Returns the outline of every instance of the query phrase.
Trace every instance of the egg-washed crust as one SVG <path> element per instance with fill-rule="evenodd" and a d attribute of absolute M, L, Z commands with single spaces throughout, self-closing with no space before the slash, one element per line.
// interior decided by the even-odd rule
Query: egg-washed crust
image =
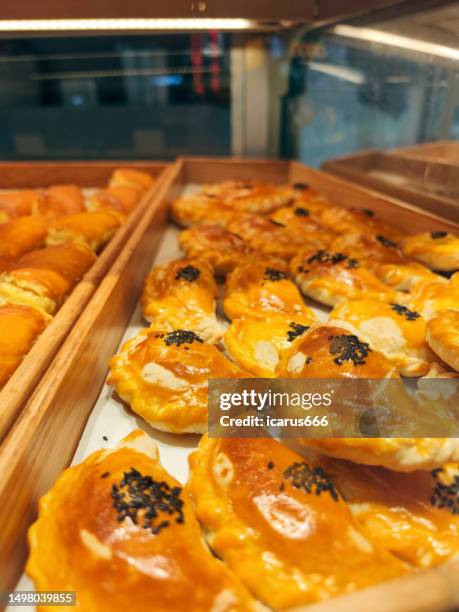
<path fill-rule="evenodd" d="M 204 433 L 207 429 L 207 395 L 209 378 L 246 378 L 250 376 L 227 359 L 212 345 L 205 342 L 193 332 L 188 330 L 168 330 L 151 328 L 142 331 L 122 346 L 120 352 L 111 359 L 108 383 L 114 387 L 121 398 L 129 404 L 132 410 L 157 429 L 177 433 Z"/>
<path fill-rule="evenodd" d="M 417 262 L 412 262 L 408 261 L 402 264 L 392 263 L 380 263 L 375 265 L 373 269 L 374 273 L 382 282 L 395 290 L 402 291 L 411 291 L 419 282 L 447 282 L 446 279 L 428 269 L 428 268 Z"/>
<path fill-rule="evenodd" d="M 124 215 L 116 211 L 107 209 L 94 212 L 88 212 L 59 218 L 48 231 L 47 242 L 47 246 L 53 246 L 72 241 L 89 246 L 92 250 L 96 252 L 102 248 L 113 236 L 124 220 Z"/>
<path fill-rule="evenodd" d="M 13 259 L 17 259 L 24 254 L 43 245 L 47 232 L 47 223 L 44 218 L 36 216 L 23 216 L 0 225 L 0 256 Z"/>
<path fill-rule="evenodd" d="M 382 234 L 374 234 L 354 232 L 342 235 L 334 239 L 330 246 L 330 250 L 336 253 L 343 253 L 349 257 L 359 260 L 361 264 L 375 272 L 380 264 L 405 264 L 409 262 L 398 247 L 397 243 Z"/>
<path fill-rule="evenodd" d="M 197 193 L 189 196 L 183 196 L 175 200 L 171 206 L 171 212 L 172 218 L 180 227 L 190 227 L 203 224 L 213 224 L 225 227 L 234 214 L 234 210 L 230 207 L 223 204 L 217 197 L 210 194 Z"/>
<path fill-rule="evenodd" d="M 223 304 L 225 314 L 232 320 L 242 317 L 247 317 L 263 319 L 269 314 L 282 313 L 294 315 L 307 315 L 311 320 L 315 319 L 314 313 L 305 305 L 302 297 L 297 287 L 289 278 L 287 266 L 284 262 L 272 261 L 266 258 L 263 260 L 239 266 L 228 275 L 225 287 L 225 296 Z"/>
<path fill-rule="evenodd" d="M 40 190 L 25 190 L 11 191 L 2 190 L 0 193 L 0 219 L 2 214 L 6 216 L 5 220 L 12 219 L 17 217 L 31 215 L 34 202 L 36 201 L 40 194 Z"/>
<path fill-rule="evenodd" d="M 459 373 L 459 307 L 458 310 L 446 310 L 439 313 L 428 321 L 426 332 L 427 341 L 432 350 L 447 364 Z"/>
<path fill-rule="evenodd" d="M 263 214 L 289 204 L 294 199 L 294 193 L 289 185 L 279 185 L 249 180 L 251 181 L 228 181 L 211 185 L 205 185 L 200 193 L 206 196 L 216 196 L 222 204 L 229 207 L 235 211 Z"/>
<path fill-rule="evenodd" d="M 338 253 L 322 250 L 314 252 L 302 252 L 292 259 L 290 266 L 291 275 L 305 295 L 325 305 L 332 306 L 350 299 L 357 299 L 368 297 L 394 303 L 398 300 L 397 293 L 379 280 L 373 273 L 362 265 L 359 260 L 349 257 L 342 253 Z"/>
<path fill-rule="evenodd" d="M 426 342 L 426 323 L 420 314 L 404 305 L 396 303 L 389 304 L 378 300 L 365 299 L 361 300 L 351 300 L 336 306 L 330 315 L 329 323 L 341 326 L 357 335 L 374 349 L 380 352 L 396 367 L 398 372 L 404 376 L 422 376 L 428 372 L 435 357 Z"/>
<path fill-rule="evenodd" d="M 144 192 L 151 188 L 155 182 L 155 178 L 146 172 L 131 168 L 119 168 L 114 171 L 109 182 L 109 188 L 126 187 Z"/>
<path fill-rule="evenodd" d="M 52 488 L 40 501 L 38 519 L 29 530 L 30 554 L 26 569 L 37 590 L 77 591 L 76 610 L 83 612 L 121 612 L 127 610 L 146 612 L 154 609 L 163 612 L 170 610 L 219 610 L 226 612 L 255 610 L 258 606 L 247 591 L 225 566 L 211 554 L 203 541 L 190 498 L 178 482 L 162 468 L 155 445 L 144 432 L 136 429 L 114 449 L 97 451 L 80 464 L 64 471 Z M 65 609 L 61 607 L 40 606 L 39 612 Z"/>
<path fill-rule="evenodd" d="M 398 243 L 406 236 L 401 231 L 379 219 L 373 210 L 369 209 L 350 209 L 339 206 L 331 206 L 324 209 L 320 217 L 320 222 L 324 227 L 328 228 L 338 234 L 353 233 L 357 232 L 365 234 L 383 235 L 386 239 Z"/>
<path fill-rule="evenodd" d="M 32 208 L 33 214 L 38 215 L 42 215 L 51 220 L 64 216 L 77 214 L 85 212 L 85 200 L 84 195 L 79 186 L 71 185 L 56 185 L 52 186 L 40 193 L 39 197 L 34 202 Z"/>
<path fill-rule="evenodd" d="M 228 328 L 224 337 L 225 348 L 231 359 L 244 370 L 258 377 L 275 377 L 275 370 L 283 353 L 290 348 L 293 341 L 308 330 L 315 320 L 305 315 L 270 314 L 262 320 L 258 320 L 250 318 L 241 318 L 234 320 Z"/>
<path fill-rule="evenodd" d="M 279 226 L 284 228 L 287 233 L 292 235 L 295 241 L 301 240 L 302 244 L 302 249 L 324 249 L 329 247 L 331 242 L 334 238 L 334 234 L 320 226 L 316 220 L 312 211 L 312 207 L 308 208 L 298 205 L 280 208 L 269 215 L 269 220 Z"/>
<path fill-rule="evenodd" d="M 407 299 L 407 305 L 414 310 L 418 311 L 427 321 L 437 314 L 445 310 L 459 310 L 459 273 L 455 273 L 446 283 L 442 280 L 431 282 L 420 282 L 411 291 Z"/>
<path fill-rule="evenodd" d="M 408 256 L 422 263 L 433 270 L 452 272 L 459 270 L 459 238 L 449 233 L 442 231 L 435 231 L 430 233 L 426 232 L 405 238 L 402 243 L 403 252 Z"/>
<path fill-rule="evenodd" d="M 452 438 L 335 438 L 333 439 L 304 439 L 304 444 L 332 457 L 343 459 L 366 465 L 377 465 L 400 472 L 408 472 L 418 470 L 428 470 L 440 467 L 449 462 L 459 462 L 459 440 Z"/>
<path fill-rule="evenodd" d="M 378 379 L 398 377 L 395 366 L 381 353 L 372 349 L 370 345 L 344 327 L 326 323 L 317 323 L 294 341 L 289 349 L 283 353 L 276 369 L 276 375 L 281 378 L 327 378 L 331 379 L 348 378 L 363 378 Z"/>
<path fill-rule="evenodd" d="M 362 533 L 346 505 L 319 463 L 308 463 L 300 456 L 272 439 L 210 439 L 204 436 L 197 449 L 190 457 L 190 478 L 187 487 L 194 500 L 197 514 L 212 549 L 262 602 L 277 610 L 318 601 L 406 573 L 406 566 L 382 548 L 371 543 Z"/>
<path fill-rule="evenodd" d="M 112 209 L 124 214 L 129 214 L 138 204 L 144 191 L 133 187 L 122 185 L 111 187 L 98 191 L 89 198 L 87 206 L 89 211 L 94 211 L 106 209 Z"/>
<path fill-rule="evenodd" d="M 148 321 L 153 322 L 158 326 L 164 325 L 171 329 L 186 329 L 194 331 L 206 341 L 215 342 L 223 335 L 223 326 L 217 319 L 215 312 L 218 288 L 213 275 L 212 267 L 206 261 L 194 258 L 182 258 L 155 267 L 146 278 L 141 299 L 144 316 Z"/>

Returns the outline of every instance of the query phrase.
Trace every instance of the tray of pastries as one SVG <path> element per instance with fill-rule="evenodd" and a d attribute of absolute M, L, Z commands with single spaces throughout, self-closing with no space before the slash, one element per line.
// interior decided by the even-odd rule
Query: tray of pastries
<path fill-rule="evenodd" d="M 0 440 L 4 436 L 82 310 L 113 261 L 153 194 L 156 180 L 164 165 L 159 164 L 104 163 L 0 163 L 0 401 L 2 405 L 0 416 Z"/>
<path fill-rule="evenodd" d="M 132 610 L 222 611 L 275 610 L 452 610 L 459 597 L 454 579 L 459 569 L 459 445 L 455 439 L 427 438 L 304 439 L 294 447 L 269 437 L 256 439 L 212 438 L 207 433 L 207 392 L 209 378 L 399 378 L 420 385 L 428 377 L 459 377 L 459 341 L 455 332 L 459 318 L 459 226 L 296 163 L 186 158 L 173 165 L 157 190 L 149 216 L 142 217 L 0 448 L 0 518 L 5 528 L 0 554 L 1 590 L 76 591 L 76 609 L 88 612 Z"/>

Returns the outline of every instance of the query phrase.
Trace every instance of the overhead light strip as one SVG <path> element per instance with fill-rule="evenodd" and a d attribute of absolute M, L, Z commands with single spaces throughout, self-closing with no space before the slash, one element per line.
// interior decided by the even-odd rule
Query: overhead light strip
<path fill-rule="evenodd" d="M 0 20 L 0 31 L 7 32 L 50 31 L 95 31 L 102 30 L 106 31 L 127 30 L 137 31 L 148 30 L 240 30 L 254 28 L 257 22 L 246 19 L 226 19 L 198 18 L 168 19 L 157 19 L 141 18 L 135 19 L 123 18 L 121 19 L 62 19 L 40 20 Z"/>
<path fill-rule="evenodd" d="M 345 25 L 338 25 L 332 28 L 332 33 L 342 36 L 390 46 L 400 48 L 425 54 L 455 60 L 459 60 L 459 49 L 391 33 L 379 30 Z"/>

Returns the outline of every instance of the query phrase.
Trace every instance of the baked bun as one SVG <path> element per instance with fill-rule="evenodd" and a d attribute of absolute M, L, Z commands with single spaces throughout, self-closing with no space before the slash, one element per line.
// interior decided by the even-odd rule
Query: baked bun
<path fill-rule="evenodd" d="M 286 205 L 292 201 L 293 195 L 291 188 L 287 185 L 277 185 L 254 181 L 228 181 L 211 185 L 204 186 L 201 193 L 207 196 L 214 196 L 218 198 L 222 204 L 230 207 L 235 211 L 262 214 Z"/>
<path fill-rule="evenodd" d="M 320 323 L 313 326 L 293 342 L 290 348 L 283 354 L 276 371 L 277 376 L 281 378 L 327 378 L 331 379 L 348 378 L 366 378 L 377 379 L 397 376 L 394 366 L 383 354 L 371 348 L 369 344 L 350 332 L 346 328 L 331 324 Z"/>
<path fill-rule="evenodd" d="M 168 329 L 187 329 L 196 332 L 203 340 L 215 342 L 223 333 L 222 325 L 218 322 L 215 312 L 218 288 L 215 282 L 211 266 L 204 260 L 183 258 L 155 267 L 146 278 L 141 301 L 145 318 L 157 326 L 164 326 Z"/>
<path fill-rule="evenodd" d="M 209 378 L 238 378 L 251 377 L 227 359 L 213 345 L 206 343 L 192 331 L 179 330 L 173 331 L 150 328 L 141 332 L 122 346 L 120 351 L 110 362 L 110 375 L 108 381 L 114 387 L 121 398 L 128 403 L 134 412 L 138 414 L 156 429 L 178 433 L 202 433 L 207 430 L 207 394 Z"/>
<path fill-rule="evenodd" d="M 254 250 L 269 256 L 276 257 L 288 261 L 304 247 L 304 240 L 298 236 L 294 236 L 283 227 L 262 216 L 248 213 L 235 215 L 227 225 L 227 230 L 239 236 Z"/>
<path fill-rule="evenodd" d="M 276 369 L 282 354 L 289 349 L 294 339 L 306 332 L 315 320 L 304 314 L 270 314 L 266 313 L 264 318 L 260 320 L 249 318 L 239 318 L 233 321 L 225 333 L 224 340 L 226 350 L 231 359 L 244 370 L 258 377 L 274 377 Z"/>
<path fill-rule="evenodd" d="M 8 219 L 12 219 L 21 216 L 31 215 L 33 206 L 38 197 L 40 192 L 35 190 L 3 191 L 0 192 L 0 215 L 4 214 Z"/>
<path fill-rule="evenodd" d="M 449 464 L 433 471 L 416 471 L 404 474 L 379 467 L 369 467 L 350 462 L 335 460 L 324 461 L 325 470 L 329 473 L 335 485 L 347 502 L 354 517 L 368 539 L 387 549 L 398 558 L 418 568 L 427 568 L 440 564 L 453 555 L 459 552 L 459 517 L 458 486 L 455 480 L 459 475 L 458 464 Z"/>
<path fill-rule="evenodd" d="M 52 220 L 56 219 L 63 216 L 79 214 L 85 211 L 85 199 L 82 191 L 77 185 L 54 185 L 45 190 L 35 201 L 33 207 L 33 214 L 42 215 Z"/>
<path fill-rule="evenodd" d="M 446 282 L 446 279 L 428 269 L 428 268 L 417 262 L 407 261 L 403 263 L 379 263 L 374 268 L 374 272 L 377 277 L 387 285 L 395 290 L 404 291 L 409 291 L 420 282 Z"/>
<path fill-rule="evenodd" d="M 326 200 L 318 191 L 306 184 L 297 182 L 292 185 L 294 195 L 294 199 L 292 205 L 293 207 L 303 209 L 299 214 L 304 215 L 306 211 L 312 219 L 316 222 L 320 220 L 320 216 L 323 211 L 328 208 L 333 207 L 333 204 Z"/>
<path fill-rule="evenodd" d="M 143 192 L 140 190 L 132 187 L 119 185 L 98 191 L 89 198 L 88 205 L 88 210 L 93 211 L 108 209 L 112 209 L 127 215 L 136 207 L 140 200 Z"/>
<path fill-rule="evenodd" d="M 396 368 L 399 373 L 404 376 L 420 376 L 425 374 L 429 371 L 431 364 L 435 359 L 426 342 L 426 323 L 420 314 L 403 305 L 395 303 L 390 304 L 370 299 L 348 301 L 336 306 L 330 315 L 330 322 L 342 326 L 351 331 L 369 344 L 371 348 L 383 354 Z"/>
<path fill-rule="evenodd" d="M 330 247 L 332 251 L 339 253 L 343 253 L 349 257 L 358 259 L 361 263 L 370 269 L 375 270 L 382 263 L 404 264 L 408 262 L 398 247 L 397 243 L 382 235 L 376 235 L 364 233 L 348 233 L 334 239 Z"/>
<path fill-rule="evenodd" d="M 315 319 L 315 315 L 304 303 L 301 295 L 295 284 L 289 279 L 286 264 L 275 262 L 271 263 L 266 257 L 264 261 L 254 262 L 239 266 L 233 270 L 227 278 L 225 288 L 225 296 L 223 304 L 225 313 L 231 320 L 241 317 L 250 317 L 264 320 L 269 313 L 281 313 L 293 315 L 307 315 L 311 320 Z"/>
<path fill-rule="evenodd" d="M 427 321 L 443 310 L 459 310 L 459 273 L 455 273 L 446 283 L 443 279 L 433 282 L 422 282 L 416 285 L 412 290 L 408 299 L 410 308 L 419 312 Z"/>
<path fill-rule="evenodd" d="M 455 462 L 459 461 L 459 440 L 452 438 L 330 438 L 316 439 L 308 438 L 303 441 L 305 445 L 332 457 L 349 460 L 359 464 L 381 466 L 395 471 L 408 472 L 419 470 L 428 470 L 438 468 L 451 461 Z"/>
<path fill-rule="evenodd" d="M 237 266 L 249 261 L 253 261 L 260 257 L 241 237 L 229 232 L 223 228 L 215 224 L 213 225 L 200 225 L 181 232 L 179 236 L 179 245 L 189 258 L 199 258 L 208 262 L 212 267 L 217 275 L 223 276 L 232 270 Z"/>
<path fill-rule="evenodd" d="M 114 449 L 97 451 L 80 464 L 64 471 L 52 488 L 40 501 L 38 518 L 29 531 L 30 555 L 25 569 L 39 591 L 77 591 L 76 609 L 86 612 L 122 612 L 133 609 L 138 612 L 195 610 L 204 611 L 220 610 L 224 612 L 255 610 L 255 603 L 246 590 L 224 565 L 212 555 L 204 544 L 189 496 L 175 479 L 161 466 L 155 444 L 141 430 L 135 430 Z"/>
<path fill-rule="evenodd" d="M 89 212 L 58 218 L 48 232 L 47 241 L 47 245 L 50 246 L 71 242 L 75 242 L 89 246 L 95 252 L 99 251 L 113 236 L 123 221 L 125 216 L 115 211 L 109 210 L 101 210 L 94 212 Z"/>
<path fill-rule="evenodd" d="M 36 309 L 21 305 L 11 304 L 0 305 L 0 389 L 4 386 L 31 348 L 35 341 L 45 328 L 48 320 Z"/>
<path fill-rule="evenodd" d="M 215 196 L 211 194 L 196 193 L 196 194 L 181 197 L 175 200 L 171 206 L 171 212 L 173 220 L 181 227 L 190 227 L 195 225 L 208 224 L 220 225 L 224 228 L 228 222 L 234 215 L 234 210 L 230 207 L 225 205 Z"/>
<path fill-rule="evenodd" d="M 442 311 L 428 321 L 426 332 L 427 341 L 432 350 L 447 364 L 459 373 L 459 309 L 457 310 L 448 310 Z"/>
<path fill-rule="evenodd" d="M 258 439 L 211 439 L 204 435 L 197 449 L 190 457 L 190 479 L 187 487 L 194 499 L 197 516 L 204 529 L 210 546 L 257 598 L 274 610 L 280 610 L 325 599 L 352 591 L 406 573 L 406 565 L 381 547 L 366 538 L 320 463 L 306 463 L 301 456 L 270 438 Z"/>
<path fill-rule="evenodd" d="M 155 181 L 155 180 L 149 173 L 131 168 L 121 168 L 114 171 L 109 182 L 109 188 L 126 187 L 144 192 L 151 188 Z"/>
<path fill-rule="evenodd" d="M 310 248 L 313 249 L 328 248 L 334 236 L 330 231 L 324 229 L 314 221 L 309 210 L 299 206 L 284 207 L 273 212 L 269 216 L 270 221 L 276 223 L 281 227 L 285 227 L 285 231 L 293 236 L 294 240 L 302 239 L 302 249 Z"/>
<path fill-rule="evenodd" d="M 397 301 L 397 294 L 383 283 L 369 270 L 361 265 L 359 260 L 347 256 L 341 253 L 336 253 L 320 250 L 314 253 L 308 252 L 301 253 L 291 261 L 290 268 L 292 276 L 304 294 L 309 297 L 326 305 L 332 306 L 347 300 L 368 297 L 385 301 Z"/>
<path fill-rule="evenodd" d="M 405 238 L 402 243 L 403 252 L 408 256 L 424 264 L 431 269 L 448 272 L 459 270 L 459 238 L 444 231 L 436 231 L 429 233 L 423 233 Z"/>
<path fill-rule="evenodd" d="M 402 232 L 390 225 L 378 219 L 374 212 L 369 209 L 349 209 L 338 206 L 329 206 L 324 209 L 320 217 L 320 224 L 338 234 L 355 233 L 377 235 L 385 236 L 385 238 L 398 244 L 405 236 Z"/>
<path fill-rule="evenodd" d="M 44 243 L 47 231 L 47 224 L 43 218 L 34 216 L 23 216 L 0 225 L 0 257 L 7 257 L 12 259 L 16 259 L 27 252 L 39 247 Z"/>

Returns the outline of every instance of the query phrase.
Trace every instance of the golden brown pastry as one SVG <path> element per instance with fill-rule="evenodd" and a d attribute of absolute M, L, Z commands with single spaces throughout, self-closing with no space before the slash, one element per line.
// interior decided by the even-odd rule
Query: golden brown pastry
<path fill-rule="evenodd" d="M 443 279 L 433 282 L 422 282 L 417 284 L 412 290 L 409 297 L 409 307 L 419 312 L 427 321 L 441 311 L 450 309 L 455 310 L 459 310 L 459 273 L 455 273 L 446 283 Z"/>
<path fill-rule="evenodd" d="M 386 284 L 395 290 L 404 291 L 409 291 L 416 285 L 421 282 L 446 282 L 446 279 L 428 269 L 428 268 L 417 262 L 412 262 L 407 260 L 405 263 L 381 263 L 376 265 L 374 269 L 375 275 Z"/>
<path fill-rule="evenodd" d="M 43 215 L 49 219 L 54 220 L 60 217 L 68 215 L 72 215 L 85 212 L 85 202 L 82 190 L 77 185 L 54 185 L 45 190 L 35 201 L 33 207 L 33 214 Z"/>
<path fill-rule="evenodd" d="M 0 305 L 0 389 L 4 386 L 29 351 L 39 335 L 42 333 L 46 326 L 47 320 L 42 313 L 35 309 L 27 306 L 7 304 L 5 305 Z"/>
<path fill-rule="evenodd" d="M 298 206 L 290 206 L 284 207 L 275 211 L 269 215 L 269 219 L 281 227 L 285 227 L 285 231 L 290 234 L 296 239 L 299 238 L 302 242 L 302 249 L 310 248 L 313 249 L 328 248 L 333 238 L 333 234 L 316 223 L 312 218 L 309 210 Z"/>
<path fill-rule="evenodd" d="M 320 323 L 313 326 L 293 342 L 290 348 L 283 354 L 276 371 L 278 377 L 285 378 L 369 378 L 375 379 L 393 377 L 397 376 L 393 364 L 381 353 L 371 348 L 369 344 L 350 332 L 346 329 L 332 324 Z"/>
<path fill-rule="evenodd" d="M 69 293 L 95 260 L 94 254 L 86 247 L 73 243 L 51 247 L 30 252 L 13 264 L 7 272 L 0 276 L 0 302 L 28 305 L 51 315 L 54 314 Z"/>
<path fill-rule="evenodd" d="M 227 230 L 241 237 L 254 250 L 269 256 L 277 257 L 281 259 L 288 260 L 298 253 L 304 246 L 304 239 L 298 235 L 294 236 L 283 227 L 262 216 L 248 213 L 242 213 L 234 216 L 227 225 Z"/>
<path fill-rule="evenodd" d="M 224 228 L 235 213 L 231 207 L 224 204 L 215 196 L 211 194 L 197 193 L 195 194 L 181 197 L 175 200 L 171 206 L 171 212 L 173 220 L 179 225 L 183 227 L 190 227 L 195 225 L 208 224 L 220 225 Z"/>
<path fill-rule="evenodd" d="M 112 358 L 110 365 L 111 371 L 108 381 L 116 390 L 119 396 L 128 403 L 134 412 L 138 414 L 154 427 L 160 430 L 176 433 L 203 433 L 207 428 L 207 391 L 209 378 L 245 378 L 250 376 L 228 360 L 212 345 L 205 342 L 193 332 L 188 330 L 177 330 L 173 331 L 150 328 L 141 332 L 122 346 L 119 354 Z"/>
<path fill-rule="evenodd" d="M 120 185 L 98 191 L 89 198 L 88 205 L 88 210 L 93 211 L 108 209 L 112 209 L 127 215 L 136 207 L 140 200 L 143 192 L 139 189 L 127 186 Z"/>
<path fill-rule="evenodd" d="M 339 206 L 329 206 L 324 209 L 320 217 L 320 223 L 325 227 L 339 234 L 354 233 L 362 233 L 382 236 L 389 240 L 398 244 L 405 236 L 402 232 L 390 225 L 378 219 L 374 212 L 369 209 L 350 209 Z"/>
<path fill-rule="evenodd" d="M 237 266 L 247 262 L 255 260 L 259 256 L 241 237 L 229 232 L 220 226 L 215 225 L 201 225 L 182 231 L 179 236 L 179 245 L 189 258 L 199 258 L 208 262 L 212 267 L 217 275 L 225 275 Z"/>
<path fill-rule="evenodd" d="M 284 263 L 270 262 L 266 257 L 264 261 L 254 262 L 239 266 L 233 270 L 226 280 L 224 304 L 223 302 L 225 314 L 231 319 L 242 317 L 248 317 L 265 319 L 268 313 L 283 313 L 293 315 L 307 315 L 312 321 L 316 318 L 312 312 L 304 303 L 300 293 L 296 286 L 288 277 L 287 267 Z"/>
<path fill-rule="evenodd" d="M 0 213 L 5 214 L 8 219 L 12 219 L 21 216 L 31 215 L 33 206 L 39 196 L 39 192 L 35 190 L 21 190 L 17 191 L 0 191 Z"/>
<path fill-rule="evenodd" d="M 59 218 L 48 231 L 47 242 L 47 246 L 52 246 L 70 242 L 76 242 L 87 245 L 95 252 L 99 251 L 113 236 L 123 221 L 125 217 L 116 211 L 108 210 L 102 210 L 95 212 L 88 212 Z"/>
<path fill-rule="evenodd" d="M 191 475 L 187 487 L 195 502 L 197 516 L 205 531 L 210 546 L 257 598 L 274 610 L 278 610 L 322 600 L 404 574 L 407 570 L 406 565 L 379 545 L 366 537 L 320 463 L 308 463 L 300 456 L 272 439 L 210 439 L 204 435 L 197 450 L 190 457 Z"/>
<path fill-rule="evenodd" d="M 304 252 L 292 259 L 290 266 L 292 276 L 304 294 L 317 301 L 327 305 L 332 306 L 350 299 L 358 299 L 366 297 L 387 301 L 397 301 L 397 293 L 383 283 L 369 270 L 361 265 L 360 261 L 340 253 L 320 250 L 314 253 Z"/>
<path fill-rule="evenodd" d="M 346 461 L 322 459 L 325 468 L 349 506 L 350 510 L 368 539 L 389 550 L 392 554 L 413 566 L 421 568 L 427 568 L 441 563 L 459 551 L 459 511 L 458 484 L 455 479 L 459 476 L 458 464 L 447 464 L 441 468 L 431 471 L 416 471 L 404 474 L 379 467 L 369 467 Z"/>
<path fill-rule="evenodd" d="M 194 331 L 204 340 L 214 342 L 223 335 L 223 329 L 216 317 L 215 311 L 218 288 L 214 280 L 212 267 L 204 260 L 183 258 L 155 267 L 148 276 L 145 283 L 141 301 L 145 318 L 157 326 L 163 326 L 168 329 L 186 329 Z"/>
<path fill-rule="evenodd" d="M 427 325 L 426 334 L 427 341 L 432 350 L 447 364 L 459 373 L 459 309 L 457 310 L 448 310 L 442 311 L 428 321 Z"/>
<path fill-rule="evenodd" d="M 264 319 L 260 320 L 249 318 L 239 318 L 233 321 L 225 333 L 224 340 L 226 350 L 232 360 L 244 370 L 258 377 L 274 377 L 276 368 L 283 353 L 290 348 L 292 342 L 299 336 L 306 332 L 314 321 L 314 319 L 304 314 L 266 314 Z"/>
<path fill-rule="evenodd" d="M 293 198 L 292 189 L 287 185 L 277 185 L 255 181 L 228 181 L 211 185 L 207 185 L 203 187 L 202 194 L 209 196 L 215 196 L 225 205 L 230 207 L 235 211 L 262 214 L 288 204 Z"/>
<path fill-rule="evenodd" d="M 43 244 L 47 233 L 47 224 L 43 218 L 34 216 L 22 216 L 0 225 L 0 256 L 9 258 L 13 260 L 30 251 L 37 248 Z"/>
<path fill-rule="evenodd" d="M 405 238 L 402 243 L 403 252 L 408 256 L 424 264 L 431 269 L 448 272 L 459 270 L 459 238 L 444 231 L 436 231 L 429 233 L 423 233 Z"/>
<path fill-rule="evenodd" d="M 330 322 L 342 326 L 356 334 L 363 340 L 369 343 L 370 347 L 383 354 L 396 368 L 399 373 L 404 376 L 420 376 L 425 374 L 429 371 L 431 364 L 435 359 L 426 342 L 426 322 L 418 312 L 411 310 L 406 306 L 396 303 L 391 304 L 370 299 L 348 301 L 335 307 L 330 316 Z"/>
<path fill-rule="evenodd" d="M 331 250 L 335 252 L 342 253 L 350 257 L 357 258 L 362 264 L 371 269 L 375 269 L 382 263 L 406 264 L 408 260 L 404 256 L 396 243 L 383 235 L 375 235 L 367 233 L 361 233 L 355 232 L 345 234 L 335 238 L 331 245 Z"/>
<path fill-rule="evenodd" d="M 155 180 L 149 173 L 135 169 L 129 168 L 121 168 L 114 171 L 109 183 L 109 188 L 126 187 L 144 192 L 151 188 L 155 181 Z"/>
<path fill-rule="evenodd" d="M 96 451 L 81 464 L 64 471 L 52 488 L 40 501 L 38 519 L 29 530 L 30 554 L 26 570 L 39 591 L 77 591 L 75 610 L 83 612 L 121 612 L 127 610 L 169 612 L 201 611 L 244 612 L 258 608 L 248 592 L 224 565 L 212 555 L 204 544 L 189 496 L 176 480 L 161 466 L 156 446 L 145 433 L 135 430 L 113 449 Z M 47 607 L 38 607 L 39 612 L 67 609 L 59 606 Z"/>

